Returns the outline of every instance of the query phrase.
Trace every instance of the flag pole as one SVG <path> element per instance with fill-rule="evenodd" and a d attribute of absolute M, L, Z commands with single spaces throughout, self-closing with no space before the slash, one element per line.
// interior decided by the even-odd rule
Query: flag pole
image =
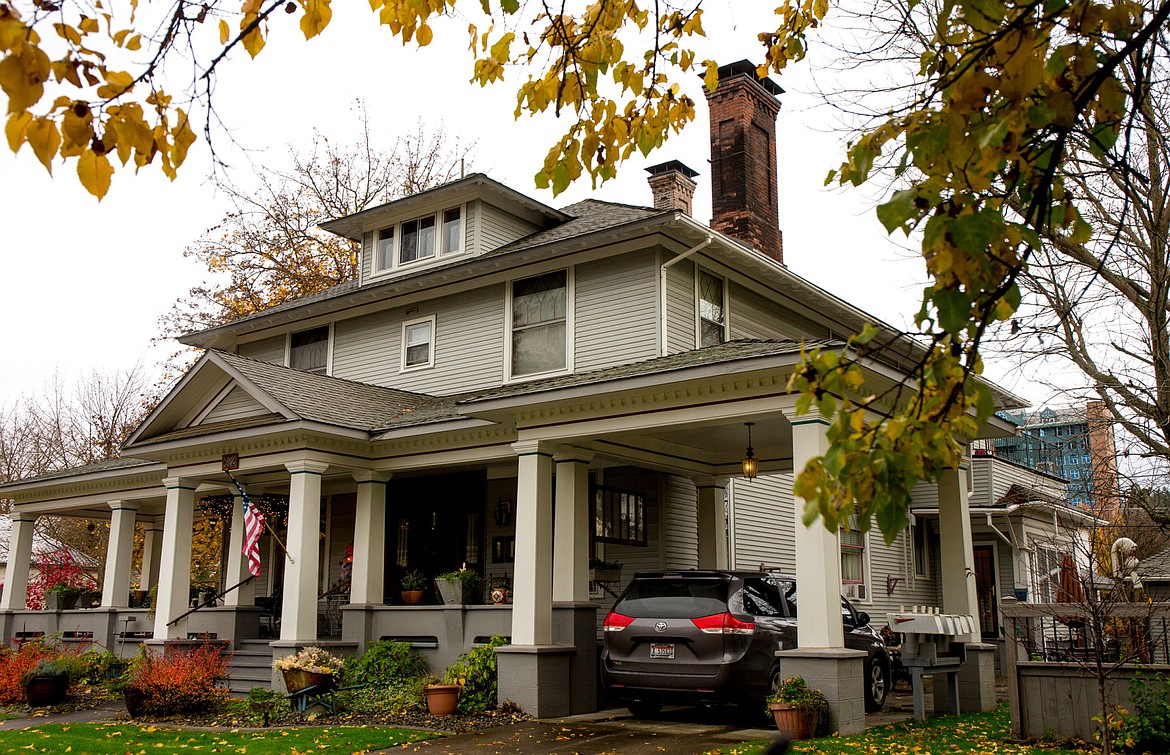
<path fill-rule="evenodd" d="M 288 551 L 286 547 L 281 541 L 266 517 L 261 517 L 265 527 L 269 532 L 273 540 L 291 563 L 296 564 L 294 556 Z M 248 497 L 241 484 L 232 474 L 230 470 L 224 470 L 237 489 L 242 499 L 249 505 L 253 505 Z"/>

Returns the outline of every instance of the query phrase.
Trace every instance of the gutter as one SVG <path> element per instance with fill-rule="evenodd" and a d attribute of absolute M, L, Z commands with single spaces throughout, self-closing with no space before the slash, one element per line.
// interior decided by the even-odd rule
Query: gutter
<path fill-rule="evenodd" d="M 714 241 L 714 235 L 708 230 L 705 240 L 667 261 L 660 266 L 660 305 L 659 309 L 660 327 L 660 356 L 668 356 L 668 324 L 667 301 L 667 269 L 709 246 Z"/>

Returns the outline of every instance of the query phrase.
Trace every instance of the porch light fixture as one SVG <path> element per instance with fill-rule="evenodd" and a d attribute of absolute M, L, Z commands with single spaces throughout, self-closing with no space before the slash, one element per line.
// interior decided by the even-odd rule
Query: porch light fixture
<path fill-rule="evenodd" d="M 498 499 L 495 515 L 495 520 L 497 525 L 502 527 L 510 524 L 512 519 L 512 502 L 505 500 L 502 497 Z"/>
<path fill-rule="evenodd" d="M 758 468 L 758 459 L 755 457 L 751 437 L 751 429 L 754 424 L 753 422 L 745 422 L 748 432 L 748 443 L 745 456 L 741 461 L 742 473 L 744 478 L 750 481 L 757 476 Z"/>

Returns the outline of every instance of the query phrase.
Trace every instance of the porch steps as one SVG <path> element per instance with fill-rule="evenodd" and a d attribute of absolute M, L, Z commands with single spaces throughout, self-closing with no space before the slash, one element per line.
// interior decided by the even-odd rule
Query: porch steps
<path fill-rule="evenodd" d="M 242 640 L 232 655 L 229 665 L 229 689 L 232 694 L 245 695 L 254 687 L 272 688 L 272 651 L 268 644 L 270 640 Z"/>

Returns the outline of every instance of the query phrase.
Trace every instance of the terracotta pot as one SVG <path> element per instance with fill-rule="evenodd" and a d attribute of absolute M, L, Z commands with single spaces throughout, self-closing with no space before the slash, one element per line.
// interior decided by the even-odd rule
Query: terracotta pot
<path fill-rule="evenodd" d="M 768 707 L 773 714 L 777 728 L 792 740 L 809 738 L 813 734 L 814 719 L 813 715 L 803 710 L 786 705 L 773 703 Z"/>
<path fill-rule="evenodd" d="M 456 711 L 460 687 L 456 685 L 448 685 L 440 684 L 425 686 L 425 691 L 429 713 L 436 716 L 451 715 Z"/>
<path fill-rule="evenodd" d="M 68 676 L 45 676 L 41 677 L 32 677 L 25 685 L 26 698 L 29 705 L 33 707 L 45 707 L 58 704 L 64 701 L 68 689 L 69 681 Z"/>
<path fill-rule="evenodd" d="M 421 603 L 425 595 L 425 590 L 403 590 L 401 593 L 401 597 L 404 604 L 412 605 L 416 605 Z"/>
<path fill-rule="evenodd" d="M 312 687 L 316 687 L 315 692 L 322 693 L 335 689 L 335 677 L 331 674 L 316 673 L 299 669 L 282 669 L 282 673 L 286 687 L 289 693 L 294 693 Z"/>

